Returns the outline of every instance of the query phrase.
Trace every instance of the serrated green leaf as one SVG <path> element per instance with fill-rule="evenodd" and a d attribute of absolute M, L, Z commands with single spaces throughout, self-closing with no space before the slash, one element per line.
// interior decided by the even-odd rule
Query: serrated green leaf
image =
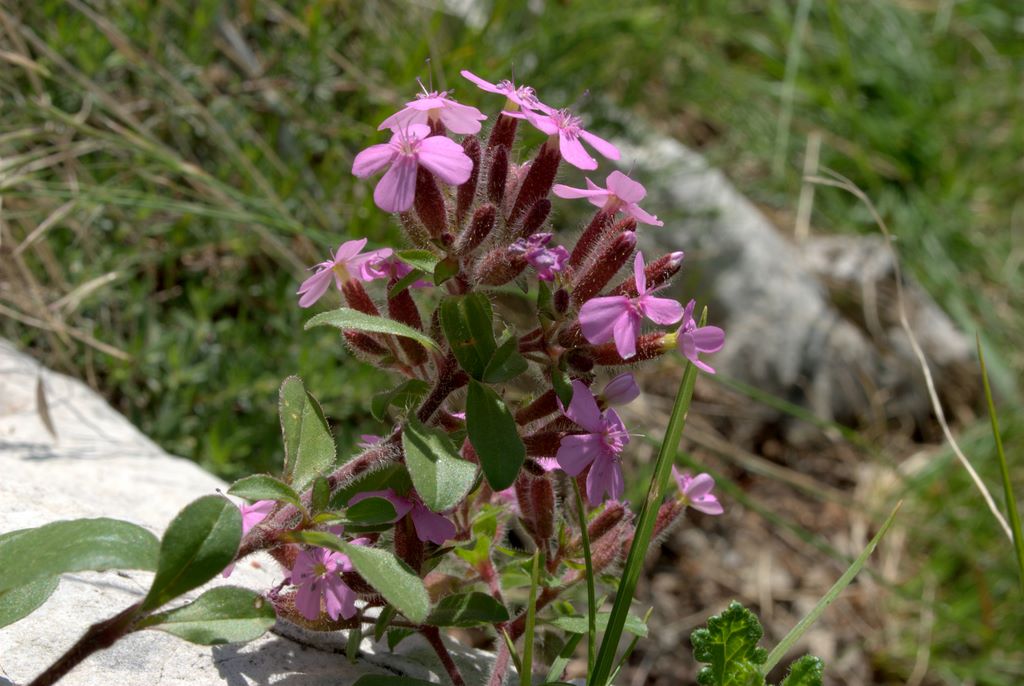
<path fill-rule="evenodd" d="M 526 451 L 513 417 L 503 400 L 491 389 L 471 378 L 469 385 L 466 407 L 468 437 L 480 460 L 481 467 L 485 477 L 493 490 L 500 491 L 512 485 L 518 475 L 526 456 Z"/>
<path fill-rule="evenodd" d="M 49 577 L 41 577 L 28 584 L 0 592 L 0 628 L 10 625 L 29 615 L 42 605 L 52 594 L 59 585 L 59 576 L 51 576 Z"/>
<path fill-rule="evenodd" d="M 152 615 L 142 622 L 141 627 L 161 630 L 193 643 L 203 645 L 217 645 L 251 641 L 262 635 L 275 623 L 276 617 L 273 607 L 259 594 L 251 590 L 232 586 L 223 586 L 206 591 L 190 604 L 169 611 Z"/>
<path fill-rule="evenodd" d="M 469 627 L 508 621 L 510 617 L 506 608 L 492 596 L 481 592 L 471 592 L 448 596 L 442 599 L 430 614 L 425 623 L 429 625 L 441 627 Z"/>
<path fill-rule="evenodd" d="M 0 592 L 24 586 L 68 572 L 122 569 L 154 570 L 157 566 L 159 543 L 154 535 L 142 527 L 123 521 L 105 518 L 56 521 L 37 528 L 8 532 L 0 540 Z"/>
<path fill-rule="evenodd" d="M 420 400 L 430 389 L 430 385 L 425 381 L 418 379 L 409 379 L 393 389 L 374 395 L 371 401 L 371 413 L 378 421 L 384 421 L 387 416 L 387 409 L 392 405 L 404 408 Z"/>
<path fill-rule="evenodd" d="M 291 487 L 275 477 L 259 474 L 242 478 L 234 483 L 228 490 L 229 494 L 243 498 L 252 502 L 260 500 L 271 500 L 285 502 L 301 507 L 299 495 Z"/>
<path fill-rule="evenodd" d="M 548 623 L 570 633 L 577 634 L 588 634 L 588 617 L 583 615 L 567 615 L 558 617 Z M 625 631 L 640 637 L 646 637 L 649 629 L 643 619 L 635 615 L 629 614 L 623 627 Z M 597 612 L 596 621 L 598 631 L 603 632 L 606 628 L 611 612 Z"/>
<path fill-rule="evenodd" d="M 409 416 L 403 429 L 402 442 L 406 465 L 416 491 L 426 506 L 434 512 L 443 512 L 454 507 L 462 500 L 474 483 L 477 469 L 475 464 L 461 458 L 458 451 L 447 435 L 441 430 L 425 426 L 415 416 Z"/>
<path fill-rule="evenodd" d="M 301 379 L 291 375 L 282 384 L 279 395 L 279 411 L 285 447 L 284 477 L 296 491 L 302 491 L 318 476 L 334 464 L 336 457 L 335 443 L 325 416 L 318 402 L 305 389 Z"/>
<path fill-rule="evenodd" d="M 528 370 L 528 362 L 518 351 L 518 339 L 513 336 L 504 341 L 494 352 L 483 373 L 482 380 L 488 383 L 498 383 L 508 381 Z"/>
<path fill-rule="evenodd" d="M 823 678 L 824 663 L 820 658 L 810 655 L 806 655 L 791 663 L 787 675 L 779 686 L 822 686 Z"/>
<path fill-rule="evenodd" d="M 333 311 L 321 313 L 308 320 L 305 325 L 305 330 L 320 326 L 332 326 L 344 331 L 355 331 L 396 335 L 412 339 L 431 349 L 438 350 L 438 346 L 435 341 L 421 332 L 411 327 L 391 319 L 380 316 L 369 315 L 350 308 L 341 308 Z"/>
<path fill-rule="evenodd" d="M 760 667 L 767 659 L 767 652 L 757 645 L 763 635 L 763 630 L 755 615 L 734 600 L 723 613 L 708 618 L 707 628 L 698 629 L 691 634 L 695 660 L 706 664 L 699 673 L 697 679 L 702 686 L 741 686 L 762 685 L 764 681 L 760 674 Z"/>
<path fill-rule="evenodd" d="M 142 604 L 142 610 L 152 610 L 210 580 L 231 563 L 238 549 L 241 537 L 242 521 L 239 509 L 223 496 L 209 495 L 192 502 L 183 509 L 170 524 L 161 541 L 159 564 L 150 590 Z"/>
<path fill-rule="evenodd" d="M 448 297 L 443 300 L 440 307 L 440 322 L 445 336 L 454 355 L 462 368 L 473 378 L 480 380 L 497 347 L 494 337 L 492 308 L 487 297 L 479 293 L 471 293 L 466 295 Z"/>
<path fill-rule="evenodd" d="M 439 257 L 429 251 L 420 249 L 410 249 L 406 250 L 401 250 L 394 253 L 398 259 L 412 267 L 426 273 L 433 273 L 435 265 L 440 261 Z"/>

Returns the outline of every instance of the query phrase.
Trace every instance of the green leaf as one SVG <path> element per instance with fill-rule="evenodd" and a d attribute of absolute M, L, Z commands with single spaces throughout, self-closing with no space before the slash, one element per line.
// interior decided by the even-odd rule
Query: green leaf
<path fill-rule="evenodd" d="M 413 629 L 402 627 L 392 627 L 387 630 L 387 641 L 389 650 L 393 651 L 401 641 L 411 636 L 415 633 Z M 396 677 L 400 679 L 405 677 Z"/>
<path fill-rule="evenodd" d="M 314 514 L 326 510 L 329 503 L 330 495 L 330 486 L 328 481 L 324 476 L 319 476 L 314 480 L 311 495 L 311 510 Z"/>
<path fill-rule="evenodd" d="M 402 432 L 402 442 L 406 465 L 416 491 L 429 509 L 436 512 L 443 512 L 456 506 L 467 494 L 474 483 L 477 469 L 475 464 L 461 458 L 458 451 L 446 433 L 438 429 L 425 426 L 415 416 L 409 416 Z"/>
<path fill-rule="evenodd" d="M 368 497 L 349 507 L 344 514 L 347 525 L 366 526 L 373 526 L 392 523 L 397 516 L 396 511 L 391 502 L 384 498 L 378 497 Z"/>
<path fill-rule="evenodd" d="M 588 623 L 588 615 L 567 615 L 558 617 L 549 623 L 567 632 L 575 634 L 587 634 L 589 630 Z M 648 628 L 643 619 L 630 613 L 623 627 L 625 631 L 637 636 L 644 637 L 648 636 Z M 607 625 L 611 612 L 597 612 L 596 617 L 596 624 L 599 632 L 603 632 Z"/>
<path fill-rule="evenodd" d="M 570 405 L 573 393 L 573 388 L 569 375 L 562 371 L 557 369 L 552 369 L 551 379 L 553 387 L 559 399 L 565 408 Z"/>
<path fill-rule="evenodd" d="M 497 383 L 510 380 L 528 370 L 528 362 L 518 351 L 518 339 L 512 336 L 502 343 L 494 352 L 483 373 L 482 380 L 488 383 Z"/>
<path fill-rule="evenodd" d="M 319 404 L 305 389 L 301 380 L 295 376 L 290 376 L 282 384 L 279 396 L 279 411 L 285 447 L 284 476 L 296 491 L 301 491 L 309 485 L 315 477 L 321 474 L 334 464 L 336 457 L 335 443 L 327 421 Z"/>
<path fill-rule="evenodd" d="M 379 642 L 384 636 L 392 621 L 398 613 L 393 606 L 387 605 L 381 611 L 375 623 L 374 628 L 373 637 L 375 642 Z"/>
<path fill-rule="evenodd" d="M 395 252 L 395 256 L 403 262 L 416 269 L 426 273 L 433 273 L 435 267 L 440 260 L 440 258 L 429 251 L 420 249 L 409 249 Z"/>
<path fill-rule="evenodd" d="M 404 676 L 374 675 L 366 675 L 361 677 L 355 682 L 354 686 L 437 686 L 431 682 Z"/>
<path fill-rule="evenodd" d="M 388 407 L 394 405 L 405 409 L 418 401 L 430 390 L 430 384 L 420 379 L 409 379 L 393 389 L 374 395 L 371 401 L 371 413 L 377 420 L 382 421 L 386 420 Z"/>
<path fill-rule="evenodd" d="M 276 478 L 268 475 L 252 475 L 238 480 L 228 489 L 228 493 L 245 499 L 251 502 L 262 500 L 271 500 L 285 502 L 301 507 L 299 495 L 288 485 Z"/>
<path fill-rule="evenodd" d="M 359 655 L 359 648 L 363 637 L 362 624 L 356 623 L 354 627 L 348 630 L 347 634 L 346 651 L 346 656 L 351 664 L 355 664 Z"/>
<path fill-rule="evenodd" d="M 734 600 L 725 611 L 709 618 L 706 628 L 698 629 L 691 634 L 695 660 L 706 664 L 698 674 L 697 681 L 702 686 L 745 686 L 764 683 L 760 667 L 766 660 L 768 653 L 757 645 L 763 635 L 763 630 L 755 615 Z"/>
<path fill-rule="evenodd" d="M 388 291 L 388 299 L 393 298 L 408 288 L 414 283 L 424 277 L 424 273 L 417 269 L 413 269 L 392 285 Z"/>
<path fill-rule="evenodd" d="M 42 605 L 52 594 L 56 589 L 59 583 L 59 576 L 40 577 L 28 584 L 0 592 L 0 628 L 10 625 L 29 615 Z"/>
<path fill-rule="evenodd" d="M 806 655 L 791 663 L 787 675 L 779 686 L 822 686 L 824 663 L 820 658 L 810 655 Z"/>
<path fill-rule="evenodd" d="M 440 307 L 440 322 L 445 336 L 454 355 L 462 368 L 472 377 L 476 379 L 482 378 L 483 374 L 497 347 L 494 337 L 492 321 L 493 315 L 490 303 L 486 296 L 479 293 L 471 293 L 467 295 L 447 297 L 443 300 Z"/>
<path fill-rule="evenodd" d="M 471 592 L 448 596 L 442 599 L 430 614 L 426 621 L 429 625 L 441 627 L 467 627 L 508 621 L 510 617 L 506 608 L 492 596 L 481 592 Z"/>
<path fill-rule="evenodd" d="M 56 521 L 37 528 L 8 532 L 0 540 L 0 592 L 32 584 L 68 572 L 122 569 L 155 570 L 157 566 L 159 545 L 155 536 L 144 528 L 127 522 L 105 518 Z"/>
<path fill-rule="evenodd" d="M 345 507 L 350 499 L 358 493 L 382 490 L 390 488 L 401 494 L 409 491 L 412 486 L 411 480 L 404 465 L 399 463 L 393 463 L 360 476 L 337 491 L 332 496 L 330 506 L 334 508 Z"/>
<path fill-rule="evenodd" d="M 142 604 L 142 610 L 151 610 L 207 582 L 223 570 L 234 558 L 241 538 L 242 520 L 238 508 L 223 496 L 210 495 L 202 497 L 186 506 L 170 524 L 161 542 L 159 564 L 150 590 Z"/>
<path fill-rule="evenodd" d="M 518 475 L 526 456 L 525 446 L 518 433 L 514 418 L 503 400 L 491 389 L 471 379 L 469 385 L 466 406 L 468 437 L 479 458 L 484 475 L 493 490 L 500 491 L 512 485 Z"/>
<path fill-rule="evenodd" d="M 547 283 L 543 281 L 539 281 L 536 305 L 538 313 L 542 316 L 550 320 L 554 320 L 557 316 L 554 310 L 553 293 Z"/>
<path fill-rule="evenodd" d="M 165 612 L 152 615 L 141 622 L 141 627 L 161 630 L 193 643 L 203 645 L 216 645 L 251 641 L 259 637 L 274 625 L 276 617 L 272 605 L 259 594 L 251 590 L 232 586 L 223 586 L 209 590 L 187 605 Z"/>
<path fill-rule="evenodd" d="M 341 308 L 337 310 L 318 314 L 305 323 L 305 330 L 320 326 L 332 326 L 344 331 L 356 331 L 389 334 L 400 336 L 412 339 L 431 349 L 438 350 L 438 346 L 435 341 L 421 332 L 409 326 L 385 317 L 370 315 L 348 308 Z"/>
<path fill-rule="evenodd" d="M 457 259 L 449 257 L 442 260 L 437 263 L 433 271 L 433 281 L 436 286 L 440 285 L 457 274 L 459 271 L 459 263 Z"/>

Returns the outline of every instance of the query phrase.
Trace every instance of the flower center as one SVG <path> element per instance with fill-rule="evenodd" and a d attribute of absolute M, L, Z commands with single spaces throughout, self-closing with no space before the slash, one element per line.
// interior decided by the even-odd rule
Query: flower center
<path fill-rule="evenodd" d="M 338 262 L 331 268 L 338 276 L 343 283 L 346 283 L 352 279 L 350 272 L 348 270 L 346 262 Z"/>
<path fill-rule="evenodd" d="M 325 564 L 321 563 L 316 563 L 313 568 L 314 575 L 319 578 L 326 576 L 328 574 L 328 570 Z"/>
<path fill-rule="evenodd" d="M 574 139 L 580 132 L 582 121 L 580 117 L 573 115 L 567 108 L 553 112 L 550 116 L 561 132 Z"/>
<path fill-rule="evenodd" d="M 401 133 L 397 144 L 400 154 L 407 156 L 413 156 L 417 154 L 421 139 L 406 133 Z"/>

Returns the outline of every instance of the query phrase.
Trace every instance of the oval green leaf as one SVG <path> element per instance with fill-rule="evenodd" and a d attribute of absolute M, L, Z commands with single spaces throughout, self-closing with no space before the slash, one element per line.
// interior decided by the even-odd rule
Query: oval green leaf
<path fill-rule="evenodd" d="M 402 441 L 406 465 L 416 491 L 429 509 L 440 513 L 456 506 L 470 490 L 476 478 L 476 465 L 461 458 L 450 438 L 441 430 L 425 426 L 415 416 L 410 416 L 403 428 Z"/>
<path fill-rule="evenodd" d="M 300 378 L 291 375 L 282 384 L 279 395 L 279 411 L 285 447 L 284 475 L 296 491 L 302 491 L 318 476 L 334 464 L 336 457 L 335 443 L 326 418 L 318 402 L 306 391 Z"/>
<path fill-rule="evenodd" d="M 159 564 L 153 583 L 142 605 L 142 610 L 151 610 L 207 582 L 224 569 L 234 558 L 241 538 L 242 522 L 239 509 L 223 496 L 208 495 L 188 504 L 170 524 L 161 542 Z"/>
<path fill-rule="evenodd" d="M 401 408 L 405 408 L 420 400 L 430 389 L 430 385 L 425 381 L 418 379 L 409 379 L 393 389 L 374 395 L 371 401 L 371 413 L 378 421 L 384 421 L 387 415 L 388 406 L 395 405 Z"/>
<path fill-rule="evenodd" d="M 0 592 L 0 628 L 14 623 L 32 613 L 46 601 L 56 589 L 59 583 L 59 576 L 40 577 L 29 584 Z"/>
<path fill-rule="evenodd" d="M 518 339 L 512 336 L 500 345 L 496 350 L 484 370 L 482 380 L 488 383 L 496 383 L 508 381 L 528 370 L 528 362 L 518 351 Z"/>
<path fill-rule="evenodd" d="M 518 475 L 526 456 L 526 450 L 517 430 L 514 418 L 503 400 L 491 389 L 472 379 L 469 384 L 466 406 L 468 437 L 479 458 L 484 475 L 493 490 L 500 491 L 512 485 Z"/>
<path fill-rule="evenodd" d="M 442 599 L 430 614 L 425 624 L 441 627 L 469 627 L 508 621 L 510 617 L 506 608 L 492 596 L 481 592 L 471 592 L 448 596 Z"/>
<path fill-rule="evenodd" d="M 460 365 L 474 379 L 481 379 L 497 347 L 493 332 L 493 315 L 490 303 L 485 295 L 478 293 L 471 293 L 467 295 L 449 297 L 442 301 L 439 314 L 442 329 L 452 351 Z"/>
<path fill-rule="evenodd" d="M 272 605 L 259 594 L 251 590 L 232 586 L 223 586 L 206 591 L 194 601 L 182 607 L 150 616 L 143 622 L 142 627 L 161 630 L 193 643 L 203 645 L 216 645 L 251 641 L 265 633 L 275 622 L 276 616 Z"/>
<path fill-rule="evenodd" d="M 336 310 L 319 314 L 307 321 L 304 328 L 308 330 L 318 326 L 331 326 L 346 331 L 356 331 L 389 334 L 410 338 L 434 350 L 438 350 L 438 346 L 435 341 L 418 330 L 393 320 L 379 316 L 369 315 L 350 308 L 341 308 Z"/>
<path fill-rule="evenodd" d="M 229 489 L 228 493 L 245 499 L 251 502 L 262 500 L 271 500 L 290 503 L 297 506 L 301 506 L 299 495 L 288 485 L 272 476 L 259 474 L 242 478 L 234 483 Z"/>
<path fill-rule="evenodd" d="M 391 502 L 384 498 L 376 497 L 368 497 L 351 506 L 346 510 L 344 519 L 346 523 L 361 526 L 372 526 L 390 523 L 394 521 L 397 515 L 394 507 Z"/>
<path fill-rule="evenodd" d="M 68 572 L 119 569 L 153 570 L 157 568 L 159 544 L 155 536 L 144 528 L 124 521 L 104 518 L 60 521 L 35 528 L 11 532 L 0 538 L 0 592 L 27 585 Z"/>

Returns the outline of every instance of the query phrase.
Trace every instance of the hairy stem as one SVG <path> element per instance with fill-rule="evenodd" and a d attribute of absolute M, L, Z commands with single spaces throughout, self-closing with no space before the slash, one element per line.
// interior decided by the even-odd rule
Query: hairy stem
<path fill-rule="evenodd" d="M 49 686 L 54 684 L 93 653 L 110 647 L 131 630 L 140 613 L 141 602 L 132 605 L 111 618 L 92 625 L 80 639 L 53 664 L 31 682 L 28 686 Z"/>
<path fill-rule="evenodd" d="M 437 655 L 449 676 L 454 686 L 467 686 L 458 668 L 450 654 L 441 637 L 438 627 L 423 627 L 420 632 L 431 646 Z"/>

